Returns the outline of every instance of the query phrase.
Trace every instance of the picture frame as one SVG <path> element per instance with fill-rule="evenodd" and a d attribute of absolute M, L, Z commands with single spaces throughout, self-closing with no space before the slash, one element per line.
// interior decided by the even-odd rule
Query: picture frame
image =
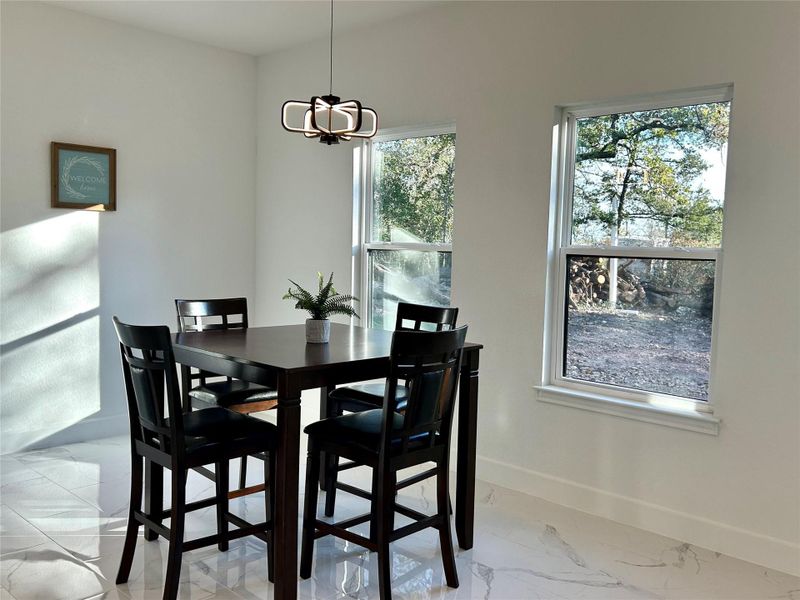
<path fill-rule="evenodd" d="M 51 207 L 97 211 L 116 211 L 116 149 L 59 142 L 53 141 L 51 145 Z"/>

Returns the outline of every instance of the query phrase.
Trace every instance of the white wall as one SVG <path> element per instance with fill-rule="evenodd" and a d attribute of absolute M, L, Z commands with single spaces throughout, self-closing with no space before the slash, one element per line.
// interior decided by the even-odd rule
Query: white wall
<path fill-rule="evenodd" d="M 127 422 L 118 352 L 111 320 L 113 314 L 133 323 L 166 323 L 174 327 L 174 297 L 245 295 L 253 298 L 255 162 L 255 59 L 100 20 L 56 7 L 35 3 L 2 2 L 2 351 L 2 451 L 97 437 L 126 430 Z M 60 141 L 117 148 L 117 212 L 99 213 L 50 208 L 49 142 Z"/>
<path fill-rule="evenodd" d="M 458 3 L 337 38 L 334 92 L 345 98 L 355 97 L 378 110 L 384 127 L 409 126 L 455 120 L 458 133 L 457 149 L 453 295 L 473 339 L 483 342 L 479 444 L 479 476 L 560 502 L 785 570 L 800 572 L 800 447 L 798 266 L 800 133 L 800 5 L 788 3 Z M 536 402 L 533 386 L 541 381 L 552 127 L 556 105 L 730 82 L 735 84 L 728 172 L 717 366 L 713 380 L 717 415 L 724 420 L 719 437 Z M 336 271 L 340 287 L 346 287 L 350 270 L 351 146 L 327 147 L 281 131 L 278 111 L 285 98 L 304 98 L 327 91 L 327 47 L 323 41 L 258 60 L 257 315 L 262 323 L 300 322 L 302 316 L 279 298 L 289 276 L 310 282 L 316 270 Z"/>

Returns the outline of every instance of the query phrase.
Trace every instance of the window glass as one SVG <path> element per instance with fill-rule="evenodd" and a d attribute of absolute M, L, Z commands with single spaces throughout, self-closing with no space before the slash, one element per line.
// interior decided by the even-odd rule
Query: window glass
<path fill-rule="evenodd" d="M 432 306 L 450 306 L 450 301 L 452 256 L 451 252 L 437 252 L 406 250 L 371 250 L 369 254 L 369 272 L 371 295 L 369 327 L 393 329 L 396 322 L 397 303 L 401 301 Z"/>
<path fill-rule="evenodd" d="M 711 353 L 711 318 L 713 311 L 715 260 L 617 258 L 569 255 L 568 260 L 568 303 L 565 324 L 565 351 L 563 375 L 574 379 L 707 401 Z M 616 262 L 617 308 L 611 309 L 608 302 L 610 270 Z"/>
<path fill-rule="evenodd" d="M 577 120 L 572 211 L 572 245 L 588 245 L 719 247 L 721 240 L 723 203 L 730 103 L 720 102 L 583 118 Z"/>
<path fill-rule="evenodd" d="M 415 242 L 445 244 L 452 244 L 454 177 L 455 134 L 440 135 L 374 142 L 372 160 L 372 242 Z"/>

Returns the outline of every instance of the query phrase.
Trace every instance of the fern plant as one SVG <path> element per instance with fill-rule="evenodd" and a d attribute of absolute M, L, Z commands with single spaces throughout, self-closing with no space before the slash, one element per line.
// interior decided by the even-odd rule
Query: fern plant
<path fill-rule="evenodd" d="M 289 278 L 294 288 L 290 287 L 282 299 L 295 300 L 295 308 L 308 311 L 312 319 L 319 320 L 328 319 L 329 316 L 338 314 L 359 317 L 352 305 L 352 302 L 357 302 L 358 298 L 348 294 L 338 294 L 333 286 L 333 272 L 326 283 L 322 273 L 318 272 L 319 289 L 316 296 Z"/>

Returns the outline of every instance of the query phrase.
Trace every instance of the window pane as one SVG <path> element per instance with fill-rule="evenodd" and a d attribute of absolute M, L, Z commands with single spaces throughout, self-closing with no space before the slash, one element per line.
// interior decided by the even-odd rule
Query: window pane
<path fill-rule="evenodd" d="M 370 304 L 369 327 L 380 328 L 390 330 L 394 329 L 398 302 L 402 301 L 435 306 L 450 306 L 452 256 L 451 252 L 432 252 L 401 250 L 370 250 L 368 254 L 370 286 Z"/>
<path fill-rule="evenodd" d="M 563 376 L 590 382 L 607 384 L 707 401 L 708 397 L 715 260 L 649 259 L 613 258 L 569 255 L 567 262 L 568 271 L 564 369 Z"/>
<path fill-rule="evenodd" d="M 730 101 L 584 118 L 577 121 L 572 217 L 572 244 L 589 245 L 718 247 L 721 240 Z"/>
<path fill-rule="evenodd" d="M 405 242 L 452 243 L 454 176 L 455 133 L 433 136 L 377 142 L 373 145 L 372 165 L 373 173 L 372 231 L 371 242 Z"/>

